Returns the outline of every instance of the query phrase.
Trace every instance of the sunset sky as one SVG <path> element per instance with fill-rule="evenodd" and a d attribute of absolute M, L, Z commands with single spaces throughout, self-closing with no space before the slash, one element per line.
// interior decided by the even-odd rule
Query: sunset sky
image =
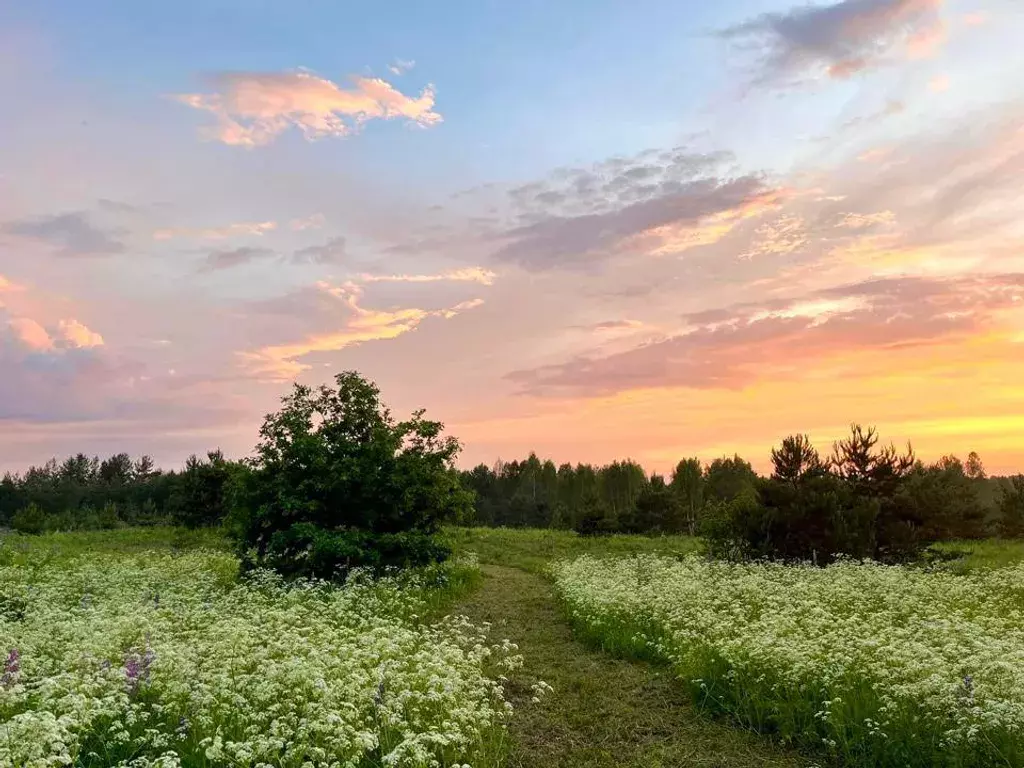
<path fill-rule="evenodd" d="M 165 468 L 218 446 L 234 458 L 250 452 L 263 416 L 294 381 L 316 384 L 352 368 L 374 379 L 397 415 L 423 406 L 464 442 L 463 465 L 536 453 L 561 463 L 633 457 L 651 470 L 667 471 L 681 458 L 739 453 L 765 469 L 770 447 L 786 434 L 805 431 L 823 450 L 856 420 L 928 458 L 977 450 L 990 472 L 1024 471 L 1024 4 L 1017 0 L 721 0 L 552 0 L 353 3 L 336 0 L 183 0 L 179 2 L 0 0 L 0 472 L 74 452 L 150 454 Z"/>

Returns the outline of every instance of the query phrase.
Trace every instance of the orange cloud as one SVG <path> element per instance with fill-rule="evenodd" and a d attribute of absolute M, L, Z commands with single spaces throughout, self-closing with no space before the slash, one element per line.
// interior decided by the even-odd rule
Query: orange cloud
<path fill-rule="evenodd" d="M 24 317 L 16 317 L 8 320 L 8 325 L 17 340 L 25 347 L 33 351 L 46 351 L 54 348 L 54 342 L 50 335 L 43 326 L 33 319 Z"/>
<path fill-rule="evenodd" d="M 103 336 L 93 331 L 78 321 L 73 319 L 59 321 L 58 330 L 60 337 L 72 347 L 81 348 L 88 348 L 100 346 L 104 344 Z"/>
<path fill-rule="evenodd" d="M 886 225 L 895 223 L 895 214 L 891 211 L 887 210 L 871 214 L 845 213 L 836 225 L 838 227 L 852 229 L 861 229 L 877 225 Z"/>
<path fill-rule="evenodd" d="M 780 255 L 796 252 L 809 242 L 804 220 L 798 216 L 790 214 L 784 214 L 773 221 L 760 225 L 755 231 L 756 239 L 751 248 L 739 255 L 746 259 L 767 255 Z"/>
<path fill-rule="evenodd" d="M 514 372 L 507 377 L 530 394 L 551 397 L 606 394 L 653 387 L 736 388 L 767 378 L 777 378 L 782 372 L 799 374 L 809 363 L 819 363 L 865 349 L 907 350 L 999 330 L 1004 310 L 1017 307 L 1024 295 L 1024 273 L 972 277 L 934 278 L 898 276 L 872 279 L 817 291 L 800 298 L 766 300 L 725 309 L 706 310 L 686 316 L 688 327 L 675 335 L 614 354 L 576 355 L 563 363 Z"/>
<path fill-rule="evenodd" d="M 337 286 L 321 282 L 316 285 L 322 297 L 329 297 L 336 307 L 334 316 L 347 312 L 348 316 L 342 329 L 308 335 L 300 341 L 266 346 L 253 352 L 238 353 L 249 370 L 260 377 L 275 380 L 290 380 L 311 367 L 299 360 L 312 353 L 340 351 L 348 347 L 371 341 L 392 339 L 415 330 L 425 319 L 432 317 L 450 318 L 479 306 L 484 302 L 480 299 L 462 302 L 451 307 L 437 310 L 410 308 L 391 310 L 377 310 L 364 308 L 358 303 L 362 297 L 362 288 L 352 282 Z"/>
<path fill-rule="evenodd" d="M 11 292 L 23 290 L 22 286 L 10 280 L 3 275 L 0 275 L 0 293 L 7 292 Z"/>
<path fill-rule="evenodd" d="M 727 235 L 744 220 L 760 216 L 768 211 L 777 210 L 790 193 L 786 190 L 768 190 L 740 201 L 733 207 L 704 216 L 693 222 L 684 222 L 654 227 L 636 235 L 629 246 L 631 250 L 644 251 L 653 256 L 678 254 L 694 247 L 716 243 Z"/>
<path fill-rule="evenodd" d="M 951 78 L 947 75 L 940 75 L 930 79 L 928 86 L 929 90 L 935 93 L 939 93 L 947 91 L 951 84 Z"/>
<path fill-rule="evenodd" d="M 231 145 L 251 147 L 267 144 L 290 127 L 298 128 L 309 141 L 331 136 L 346 136 L 371 119 L 404 119 L 415 125 L 427 127 L 441 122 L 442 116 L 434 110 L 435 97 L 433 86 L 428 86 L 416 97 L 407 96 L 382 79 L 352 76 L 353 88 L 345 89 L 310 72 L 299 71 L 290 73 L 223 73 L 210 78 L 216 92 L 205 94 L 182 94 L 174 97 L 180 102 L 194 108 L 212 113 L 217 119 L 217 125 L 206 130 L 207 137 Z"/>

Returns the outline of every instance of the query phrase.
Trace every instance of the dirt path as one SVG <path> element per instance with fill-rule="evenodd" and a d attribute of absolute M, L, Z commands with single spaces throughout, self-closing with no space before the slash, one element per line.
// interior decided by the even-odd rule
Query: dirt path
<path fill-rule="evenodd" d="M 493 636 L 518 643 L 526 664 L 511 680 L 510 697 L 518 711 L 510 726 L 512 745 L 508 768 L 583 768 L 661 768 L 685 766 L 744 768 L 748 766 L 808 766 L 809 762 L 768 744 L 765 740 L 724 723 L 713 722 L 695 713 L 685 692 L 666 671 L 647 664 L 615 659 L 575 642 L 550 585 L 543 577 L 515 568 L 485 564 L 483 585 L 459 603 L 456 609 L 476 621 L 489 621 L 494 625 Z M 540 704 L 531 703 L 531 685 L 541 679 L 555 688 Z"/>

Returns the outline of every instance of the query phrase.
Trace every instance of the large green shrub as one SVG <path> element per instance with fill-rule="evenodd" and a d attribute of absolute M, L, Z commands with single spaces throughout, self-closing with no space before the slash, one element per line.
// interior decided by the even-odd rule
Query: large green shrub
<path fill-rule="evenodd" d="M 467 515 L 473 496 L 462 487 L 453 462 L 461 446 L 455 438 L 442 436 L 443 424 L 425 419 L 421 410 L 405 421 L 396 421 L 381 401 L 378 387 L 353 371 L 337 375 L 335 388 L 298 386 L 282 400 L 281 410 L 266 417 L 254 457 L 248 461 L 248 470 L 239 479 L 233 525 L 246 565 L 272 567 L 291 576 L 335 577 L 354 567 L 414 566 L 445 558 L 449 551 L 433 539 L 443 521 Z"/>
<path fill-rule="evenodd" d="M 912 450 L 900 454 L 891 446 L 879 446 L 876 431 L 853 425 L 849 437 L 837 443 L 828 462 L 822 460 L 805 435 L 788 436 L 772 454 L 774 471 L 770 478 L 759 478 L 732 498 L 720 496 L 705 512 L 700 530 L 712 555 L 737 558 L 760 558 L 813 561 L 824 565 L 840 555 L 897 562 L 913 559 L 928 545 L 943 538 L 977 536 L 984 518 L 974 491 L 976 485 L 959 462 L 948 458 L 929 468 L 916 463 Z"/>
<path fill-rule="evenodd" d="M 16 531 L 27 534 L 40 534 L 47 528 L 47 517 L 44 511 L 37 505 L 33 503 L 29 504 L 16 512 L 13 516 L 11 521 L 11 525 Z"/>

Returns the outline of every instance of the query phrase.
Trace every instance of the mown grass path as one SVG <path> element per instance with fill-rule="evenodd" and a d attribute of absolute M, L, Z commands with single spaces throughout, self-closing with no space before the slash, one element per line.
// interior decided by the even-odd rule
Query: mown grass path
<path fill-rule="evenodd" d="M 644 663 L 614 659 L 574 640 L 551 585 L 544 577 L 513 567 L 485 564 L 483 585 L 457 603 L 456 609 L 478 622 L 487 621 L 494 625 L 493 638 L 508 638 L 518 644 L 526 665 L 512 676 L 509 693 L 517 711 L 509 727 L 508 768 L 604 768 L 661 768 L 685 766 L 744 768 L 750 766 L 806 766 L 811 763 L 738 728 L 700 716 L 669 671 Z M 555 688 L 538 704 L 532 702 L 532 684 L 541 679 Z"/>

